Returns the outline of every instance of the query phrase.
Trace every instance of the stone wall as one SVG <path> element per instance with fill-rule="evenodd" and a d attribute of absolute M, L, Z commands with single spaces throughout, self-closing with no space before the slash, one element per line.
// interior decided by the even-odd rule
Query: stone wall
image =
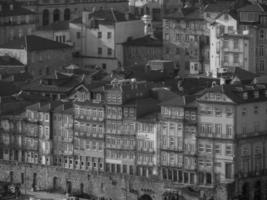
<path fill-rule="evenodd" d="M 136 200 L 145 194 L 149 195 L 154 200 L 159 200 L 166 199 L 163 194 L 170 193 L 182 195 L 187 199 L 193 199 L 191 198 L 186 198 L 187 194 L 183 195 L 184 191 L 184 185 L 175 184 L 171 182 L 163 181 L 156 178 L 150 179 L 134 176 L 92 172 L 86 171 L 66 169 L 53 166 L 46 166 L 26 164 L 14 163 L 1 161 L 0 166 L 0 181 L 10 182 L 11 178 L 10 172 L 13 172 L 13 183 L 21 183 L 21 191 L 23 194 L 25 189 L 30 190 L 33 186 L 34 173 L 36 176 L 36 190 L 47 191 L 52 191 L 54 190 L 62 192 L 67 192 L 67 182 L 71 183 L 71 193 L 80 193 L 82 187 L 84 193 L 92 194 L 97 197 L 103 197 L 109 200 Z M 220 190 L 218 194 L 213 195 L 214 190 L 210 189 L 203 189 L 203 192 L 199 191 L 199 197 L 196 199 L 209 199 L 213 197 L 217 200 L 216 196 L 220 196 L 220 200 L 227 200 L 227 191 L 220 187 Z M 205 195 L 205 198 L 201 198 L 201 197 L 204 191 Z M 22 176 L 24 176 L 24 183 L 22 183 Z"/>

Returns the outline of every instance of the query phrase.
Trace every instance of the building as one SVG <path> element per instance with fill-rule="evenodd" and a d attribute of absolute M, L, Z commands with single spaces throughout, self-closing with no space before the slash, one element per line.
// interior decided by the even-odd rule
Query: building
<path fill-rule="evenodd" d="M 80 58 L 83 61 L 84 65 L 96 65 L 105 69 L 108 73 L 120 66 L 123 60 L 122 43 L 126 42 L 129 37 L 134 38 L 133 39 L 144 36 L 144 25 L 143 21 L 135 19 L 132 14 L 120 12 L 116 10 L 112 9 L 106 9 L 104 10 L 94 10 L 94 12 L 84 11 L 82 15 L 82 24 L 79 24 L 81 30 L 78 30 L 78 23 L 75 19 L 74 23 L 69 26 L 75 30 L 71 30 L 72 41 L 76 46 L 76 44 L 82 48 L 80 50 L 74 46 L 75 50 L 79 52 Z"/>
<path fill-rule="evenodd" d="M 267 32 L 266 25 L 267 21 L 266 20 L 266 16 L 265 16 L 267 11 L 266 6 L 266 4 L 262 4 L 258 2 L 254 1 L 252 1 L 252 3 L 244 5 L 238 9 L 237 10 L 238 19 L 240 30 L 244 31 L 248 33 L 250 39 L 249 41 L 249 45 L 251 50 L 249 55 L 251 60 L 252 65 L 255 68 L 251 69 L 251 73 L 252 72 L 260 74 L 266 74 L 266 62 L 267 64 L 266 55 L 266 50 L 265 52 L 266 46 L 266 30 Z"/>
<path fill-rule="evenodd" d="M 62 104 L 55 108 L 53 112 L 52 128 L 53 130 L 53 164 L 60 167 L 73 169 L 74 151 L 74 110 L 72 104 L 65 103 L 67 104 Z"/>
<path fill-rule="evenodd" d="M 21 73 L 25 72 L 25 65 L 24 65 L 19 61 L 16 59 L 9 56 L 0 56 L 0 73 L 3 74 L 8 74 Z"/>
<path fill-rule="evenodd" d="M 65 99 L 71 96 L 77 87 L 78 88 L 83 82 L 83 78 L 82 76 L 72 75 L 68 75 L 59 73 L 55 73 L 55 75 L 53 76 L 45 76 L 39 79 L 32 80 L 30 83 L 26 84 L 22 87 L 23 92 L 29 95 L 38 95 L 44 97 L 50 98 L 52 100 L 58 100 Z"/>
<path fill-rule="evenodd" d="M 255 72 L 254 66 L 252 60 L 252 51 L 250 51 L 251 47 L 250 38 L 248 34 L 239 30 L 238 25 L 237 17 L 235 13 L 231 12 L 223 12 L 217 16 L 214 21 L 209 25 L 210 33 L 210 68 L 208 72 L 212 74 L 212 76 L 217 77 L 218 74 L 230 72 L 230 67 L 238 67 L 248 71 Z"/>
<path fill-rule="evenodd" d="M 197 156 L 196 148 L 197 142 L 196 136 L 197 130 L 197 111 L 196 104 L 194 104 L 194 97 L 178 96 L 166 101 L 161 104 L 160 136 L 159 137 L 161 142 L 159 143 L 161 155 L 161 174 L 163 179 L 168 180 L 182 184 L 187 185 L 193 185 L 197 184 L 197 164 L 196 166 Z"/>
<path fill-rule="evenodd" d="M 133 39 L 129 38 L 126 42 L 123 43 L 123 57 L 122 66 L 126 68 L 127 66 L 131 66 L 134 64 L 140 64 L 145 65 L 150 60 L 154 60 L 163 58 L 163 41 L 153 36 L 147 35 L 146 36 L 139 38 Z"/>
<path fill-rule="evenodd" d="M 105 105 L 106 113 L 106 126 L 105 137 L 106 141 L 105 146 L 106 156 L 105 154 L 106 171 L 114 173 L 124 173 L 133 175 L 136 174 L 135 164 L 136 162 L 136 126 L 136 121 L 137 117 L 144 114 L 153 109 L 155 105 L 151 103 L 150 99 L 141 99 L 148 96 L 149 86 L 145 81 L 127 80 L 115 80 L 110 83 L 112 84 L 106 86 L 105 90 L 106 106 Z"/>
<path fill-rule="evenodd" d="M 2 45 L 0 45 L 0 55 L 2 56 L 7 55 L 20 61 L 22 64 L 27 65 L 26 71 L 37 77 L 43 75 L 50 75 L 55 73 L 55 71 L 62 71 L 64 65 L 65 66 L 71 64 L 72 58 L 72 48 L 71 46 L 54 41 L 33 35 L 29 35 L 15 40 L 13 40 Z"/>
<path fill-rule="evenodd" d="M 178 11 L 165 16 L 163 20 L 163 34 L 164 50 L 163 54 L 165 59 L 169 59 L 175 62 L 176 67 L 181 75 L 186 74 L 200 74 L 205 72 L 209 68 L 207 61 L 208 57 L 204 55 L 208 53 L 206 48 L 209 44 L 209 33 L 207 29 L 207 24 L 204 18 L 201 8 L 187 7 L 181 9 Z"/>
<path fill-rule="evenodd" d="M 103 86 L 92 88 L 81 88 L 77 90 L 76 94 L 80 94 L 74 103 L 74 115 L 75 119 L 74 124 L 74 168 L 77 169 L 93 171 L 98 172 L 103 172 L 105 168 L 105 119 L 106 113 L 104 104 L 104 90 Z"/>
<path fill-rule="evenodd" d="M 106 0 L 99 2 L 90 2 L 92 1 L 86 2 L 80 2 L 73 0 L 68 1 L 70 2 L 58 2 L 55 0 L 51 0 L 53 1 L 46 2 L 41 1 L 41 2 L 37 1 L 36 4 L 37 4 L 36 11 L 39 17 L 39 25 L 46 25 L 59 21 L 66 21 L 74 19 L 81 16 L 81 13 L 86 10 L 100 9 L 104 9 L 113 8 L 117 10 L 124 11 L 128 9 L 128 1 L 124 0 L 120 1 L 114 1 Z"/>
<path fill-rule="evenodd" d="M 149 178 L 159 176 L 160 172 L 159 165 L 160 167 L 160 158 L 159 160 L 160 154 L 159 144 L 160 142 L 159 133 L 158 114 L 159 113 L 150 113 L 150 114 L 143 116 L 138 119 L 137 120 L 137 134 L 136 132 L 137 146 L 136 159 L 137 175 L 147 177 Z"/>
<path fill-rule="evenodd" d="M 70 39 L 70 32 L 69 25 L 69 21 L 61 21 L 53 23 L 45 26 L 37 27 L 36 30 L 31 34 L 41 37 L 61 43 L 72 45 L 72 43 Z"/>
<path fill-rule="evenodd" d="M 25 8 L 20 6 L 17 2 L 13 1 L 9 1 L 7 2 L 1 1 L 0 4 L 0 45 L 1 45 L 11 40 L 19 38 L 22 38 L 28 34 L 31 34 L 34 29 L 35 29 L 36 15 L 35 13 Z"/>

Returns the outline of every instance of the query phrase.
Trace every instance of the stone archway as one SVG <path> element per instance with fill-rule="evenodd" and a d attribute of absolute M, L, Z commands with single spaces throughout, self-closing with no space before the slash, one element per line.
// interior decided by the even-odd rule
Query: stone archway
<path fill-rule="evenodd" d="M 153 200 L 151 196 L 147 194 L 146 194 L 142 195 L 142 196 L 137 199 L 139 200 Z"/>
<path fill-rule="evenodd" d="M 49 10 L 47 9 L 46 8 L 43 12 L 43 13 L 42 19 L 43 25 L 48 25 L 49 23 Z"/>
<path fill-rule="evenodd" d="M 53 22 L 61 21 L 60 20 L 60 10 L 59 9 L 55 9 L 53 12 Z"/>
<path fill-rule="evenodd" d="M 71 12 L 69 8 L 66 8 L 64 11 L 64 20 L 66 21 L 70 20 L 71 16 Z"/>

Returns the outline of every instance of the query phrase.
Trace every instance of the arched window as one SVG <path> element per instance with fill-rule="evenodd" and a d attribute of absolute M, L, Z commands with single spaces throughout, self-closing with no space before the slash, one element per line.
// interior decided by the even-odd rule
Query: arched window
<path fill-rule="evenodd" d="M 66 21 L 70 20 L 70 15 L 71 15 L 69 7 L 68 9 L 67 7 L 64 11 L 64 20 Z"/>
<path fill-rule="evenodd" d="M 49 23 L 49 10 L 45 9 L 43 12 L 43 25 L 48 25 Z"/>
<path fill-rule="evenodd" d="M 55 22 L 60 21 L 60 10 L 56 9 L 55 9 L 53 13 L 53 21 Z"/>

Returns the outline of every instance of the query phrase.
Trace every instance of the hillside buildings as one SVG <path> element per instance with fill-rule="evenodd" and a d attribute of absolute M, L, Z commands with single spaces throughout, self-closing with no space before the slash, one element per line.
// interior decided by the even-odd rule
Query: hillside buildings
<path fill-rule="evenodd" d="M 12 1 L 4 2 L 5 1 L 0 1 L 0 45 L 14 39 L 21 38 L 22 38 L 28 34 L 31 34 L 33 30 L 34 31 L 36 24 L 36 14 L 30 10 L 22 7 L 17 3 Z"/>

